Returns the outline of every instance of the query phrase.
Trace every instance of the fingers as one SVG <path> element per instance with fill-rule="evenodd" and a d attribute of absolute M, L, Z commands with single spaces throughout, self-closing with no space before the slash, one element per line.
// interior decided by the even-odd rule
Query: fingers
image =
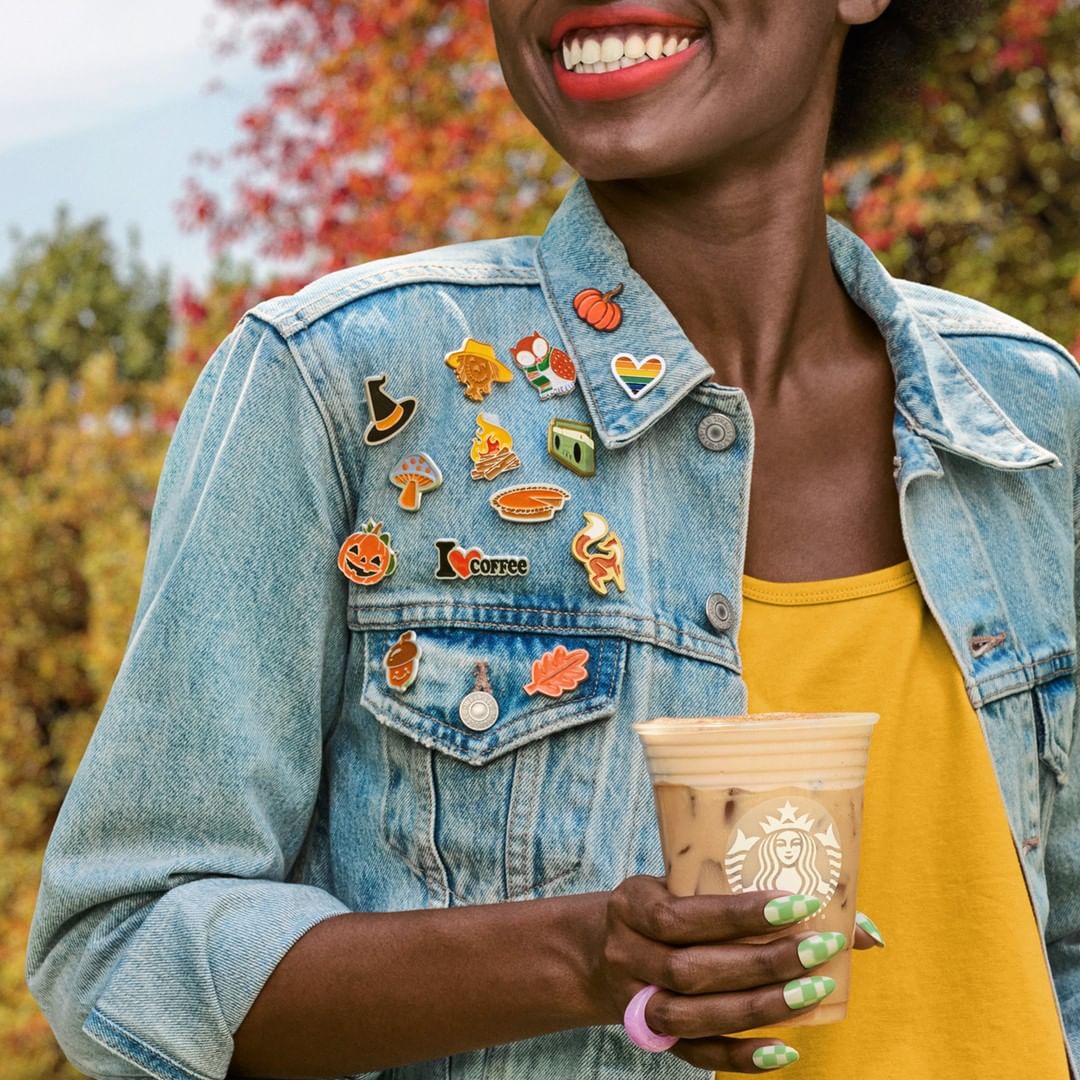
<path fill-rule="evenodd" d="M 786 982 L 831 959 L 846 947 L 846 938 L 842 933 L 825 931 L 786 936 L 765 944 L 738 943 L 688 946 L 671 948 L 638 935 L 630 944 L 636 962 L 635 970 L 640 978 L 676 993 L 694 995 L 752 988 Z"/>
<path fill-rule="evenodd" d="M 798 1051 L 778 1040 L 738 1039 L 716 1037 L 699 1040 L 682 1040 L 673 1047 L 670 1053 L 699 1068 L 736 1073 L 757 1073 L 778 1069 L 799 1060 Z"/>
<path fill-rule="evenodd" d="M 864 949 L 874 947 L 885 948 L 885 943 L 884 939 L 875 923 L 866 915 L 860 911 L 856 911 L 855 928 L 853 947 L 857 949 Z"/>
<path fill-rule="evenodd" d="M 820 901 L 809 897 L 794 897 L 782 892 L 749 892 L 732 895 L 673 896 L 660 878 L 640 876 L 625 880 L 612 894 L 618 918 L 643 936 L 672 945 L 690 945 L 708 942 L 718 942 L 765 934 L 808 918 L 820 908 Z"/>
<path fill-rule="evenodd" d="M 835 981 L 831 977 L 805 974 L 786 983 L 745 991 L 687 996 L 662 990 L 650 997 L 645 1010 L 645 1021 L 653 1031 L 686 1039 L 702 1039 L 724 1034 L 784 1023 L 791 1020 L 794 1013 L 803 1013 L 814 1008 L 835 990 Z"/>

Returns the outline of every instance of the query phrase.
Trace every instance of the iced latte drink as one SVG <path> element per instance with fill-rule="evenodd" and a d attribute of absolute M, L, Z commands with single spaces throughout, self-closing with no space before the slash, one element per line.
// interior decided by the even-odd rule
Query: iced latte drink
<path fill-rule="evenodd" d="M 793 930 L 840 931 L 853 941 L 863 788 L 871 731 L 878 717 L 870 713 L 767 713 L 713 718 L 663 718 L 633 725 L 644 745 L 654 789 L 669 890 L 677 895 L 724 894 L 762 890 L 779 890 L 818 897 L 823 907 Z M 783 1027 L 832 1023 L 846 1017 L 851 952 L 847 949 L 812 971 L 835 979 L 837 989 L 815 1009 L 785 1021 Z"/>

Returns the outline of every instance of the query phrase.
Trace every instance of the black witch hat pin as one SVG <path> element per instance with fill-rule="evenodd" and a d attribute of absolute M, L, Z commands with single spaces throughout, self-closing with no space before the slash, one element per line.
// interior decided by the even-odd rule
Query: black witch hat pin
<path fill-rule="evenodd" d="M 378 445 L 396 436 L 409 422 L 415 414 L 417 402 L 412 396 L 396 400 L 384 391 L 383 387 L 387 379 L 385 372 L 365 379 L 365 391 L 371 420 L 365 431 L 364 442 L 369 445 Z"/>

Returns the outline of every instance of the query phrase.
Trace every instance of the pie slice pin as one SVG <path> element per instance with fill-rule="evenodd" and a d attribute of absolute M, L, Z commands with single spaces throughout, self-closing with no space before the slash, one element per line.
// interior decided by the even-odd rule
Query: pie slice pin
<path fill-rule="evenodd" d="M 504 489 L 490 498 L 490 504 L 503 520 L 527 522 L 544 522 L 552 520 L 556 512 L 562 509 L 571 497 L 570 493 L 558 486 L 534 484 L 516 486 Z"/>

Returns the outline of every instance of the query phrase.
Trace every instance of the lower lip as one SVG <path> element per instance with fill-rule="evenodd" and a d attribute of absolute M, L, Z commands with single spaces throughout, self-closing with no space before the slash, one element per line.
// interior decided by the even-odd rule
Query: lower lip
<path fill-rule="evenodd" d="M 630 67 L 609 72 L 581 74 L 566 70 L 558 53 L 553 54 L 553 65 L 556 82 L 563 94 L 573 100 L 590 102 L 613 101 L 641 94 L 670 79 L 703 48 L 705 38 L 699 38 L 682 52 L 656 60 L 644 61 Z"/>

